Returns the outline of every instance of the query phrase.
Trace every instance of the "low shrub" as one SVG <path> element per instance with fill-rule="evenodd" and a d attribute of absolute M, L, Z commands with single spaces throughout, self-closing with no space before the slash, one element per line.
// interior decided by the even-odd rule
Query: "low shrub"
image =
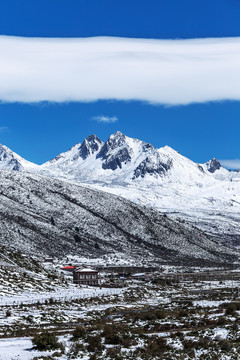
<path fill-rule="evenodd" d="M 230 303 L 226 306 L 225 315 L 233 316 L 237 314 L 236 313 L 237 307 L 235 303 Z"/>
<path fill-rule="evenodd" d="M 162 338 L 154 337 L 149 339 L 146 347 L 146 351 L 149 356 L 156 356 L 159 354 L 163 353 L 168 350 L 169 350 L 170 347 L 167 344 L 167 343 L 166 339 Z"/>
<path fill-rule="evenodd" d="M 78 356 L 79 352 L 84 350 L 84 345 L 78 342 L 73 342 L 75 343 L 72 343 L 70 348 L 69 353 L 74 357 Z"/>
<path fill-rule="evenodd" d="M 76 330 L 73 330 L 72 335 L 72 340 L 75 341 L 79 340 L 80 339 L 85 339 L 86 335 L 86 329 L 82 326 L 78 326 L 74 329 Z"/>
<path fill-rule="evenodd" d="M 222 316 L 220 316 L 217 321 L 217 325 L 220 326 L 222 326 L 226 324 L 226 319 Z"/>
<path fill-rule="evenodd" d="M 184 309 L 181 309 L 178 314 L 179 319 L 180 318 L 184 317 L 188 317 L 188 311 Z"/>
<path fill-rule="evenodd" d="M 101 337 L 100 335 L 96 335 L 94 336 L 88 336 L 86 340 L 88 344 L 87 349 L 90 352 L 100 351 L 104 348 L 101 341 Z"/>
<path fill-rule="evenodd" d="M 8 308 L 8 310 L 6 310 L 6 317 L 10 317 L 11 316 L 11 312 Z"/>
<path fill-rule="evenodd" d="M 229 351 L 232 347 L 232 345 L 230 341 L 226 340 L 221 340 L 219 343 L 219 347 L 220 347 L 222 351 Z"/>
<path fill-rule="evenodd" d="M 124 358 L 121 354 L 121 349 L 118 347 L 114 347 L 116 348 L 111 348 L 107 349 L 106 353 L 106 357 L 114 360 L 123 360 Z"/>
<path fill-rule="evenodd" d="M 32 342 L 35 348 L 36 349 L 40 351 L 49 350 L 53 350 L 60 349 L 64 351 L 63 346 L 58 340 L 57 336 L 53 333 L 47 331 L 39 334 L 37 334 L 33 337 Z"/>
<path fill-rule="evenodd" d="M 113 333 L 113 334 L 105 336 L 105 343 L 108 344 L 116 345 L 121 343 L 121 340 L 119 335 L 115 333 Z"/>

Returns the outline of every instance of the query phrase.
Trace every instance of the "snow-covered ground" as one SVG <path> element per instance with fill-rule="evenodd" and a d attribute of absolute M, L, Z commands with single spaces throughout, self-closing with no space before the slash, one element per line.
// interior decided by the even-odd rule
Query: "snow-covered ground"
<path fill-rule="evenodd" d="M 121 288 L 107 288 L 79 287 L 69 286 L 69 288 L 60 288 L 53 292 L 27 292 L 21 293 L 17 295 L 3 296 L 0 297 L 0 305 L 9 305 L 32 304 L 38 302 L 42 303 L 51 298 L 55 300 L 59 300 L 63 301 L 67 300 L 69 301 L 72 299 L 83 299 L 108 296 L 113 295 L 118 295 L 124 292 L 125 290 Z"/>
<path fill-rule="evenodd" d="M 8 338 L 0 339 L 0 360 L 31 360 L 37 356 L 52 354 L 53 352 L 38 352 L 32 349 L 31 334 L 39 330 L 40 323 L 47 330 L 54 332 L 65 347 L 65 354 L 60 354 L 59 360 L 71 359 L 72 331 L 79 325 L 87 327 L 89 337 L 99 335 L 105 348 L 101 360 L 107 357 L 107 350 L 118 346 L 104 339 L 103 329 L 106 324 L 113 326 L 119 326 L 120 331 L 127 328 L 134 336 L 127 341 L 133 341 L 133 345 L 122 345 L 126 354 L 139 348 L 147 348 L 149 342 L 156 343 L 156 338 L 169 344 L 170 348 L 166 348 L 166 354 L 170 355 L 173 349 L 178 349 L 182 355 L 189 350 L 184 346 L 197 344 L 196 359 L 208 348 L 211 355 L 212 346 L 217 349 L 219 343 L 220 347 L 224 345 L 221 341 L 233 342 L 231 347 L 227 350 L 229 355 L 232 350 L 237 351 L 237 343 L 239 328 L 236 320 L 239 315 L 239 311 L 234 311 L 234 306 L 238 306 L 237 290 L 240 285 L 239 272 L 220 269 L 200 269 L 193 269 L 191 273 L 187 267 L 181 268 L 165 267 L 163 272 L 155 275 L 159 281 L 147 282 L 129 280 L 125 282 L 125 287 L 120 289 L 106 289 L 86 287 L 78 287 L 70 284 L 68 288 L 59 287 L 54 291 L 43 293 L 22 293 L 17 296 L 0 297 L 0 334 Z M 80 340 L 83 348 L 79 347 L 79 358 L 89 360 L 90 354 L 87 350 L 88 339 Z M 14 332 L 20 330 L 29 332 L 24 337 Z M 233 308 L 233 312 L 226 313 L 228 305 Z M 6 316 L 6 310 L 10 310 L 11 315 Z M 146 338 L 138 336 L 145 332 Z M 166 276 L 169 282 L 163 281 Z M 226 360 L 223 356 L 218 358 Z M 212 279 L 207 280 L 211 275 Z"/>
<path fill-rule="evenodd" d="M 0 339 L 0 360 L 30 360 L 37 356 L 41 356 L 41 355 L 45 356 L 50 355 L 54 352 L 52 351 L 46 351 L 42 352 L 36 351 L 32 349 L 32 342 L 30 338 L 26 338 L 25 337 L 21 338 Z"/>

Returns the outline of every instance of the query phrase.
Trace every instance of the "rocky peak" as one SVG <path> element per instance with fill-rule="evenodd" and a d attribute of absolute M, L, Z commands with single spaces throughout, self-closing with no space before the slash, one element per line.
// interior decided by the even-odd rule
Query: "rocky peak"
<path fill-rule="evenodd" d="M 126 136 L 122 133 L 119 131 L 115 132 L 117 133 L 112 134 L 106 142 L 105 144 L 106 150 L 113 150 L 118 147 L 124 145 L 126 142 Z"/>
<path fill-rule="evenodd" d="M 127 140 L 127 137 L 119 131 L 118 130 L 115 134 L 111 135 L 107 141 L 105 143 L 99 153 L 98 152 L 97 158 L 102 158 L 103 161 L 102 166 L 103 169 L 110 169 L 115 170 L 118 168 L 122 168 L 122 164 L 125 164 L 131 160 L 131 155 L 132 151 L 126 140 Z"/>
<path fill-rule="evenodd" d="M 9 170 L 19 171 L 22 167 L 20 163 L 16 157 L 15 157 L 13 152 L 8 148 L 4 145 L 0 144 L 0 168 L 5 168 Z"/>
<path fill-rule="evenodd" d="M 96 152 L 101 148 L 103 143 L 102 142 L 96 135 L 91 135 L 86 138 L 85 139 L 79 149 L 79 154 L 77 155 L 75 155 L 75 157 L 79 157 L 79 156 L 84 160 L 90 155 Z"/>
<path fill-rule="evenodd" d="M 210 160 L 206 163 L 207 169 L 210 173 L 214 173 L 215 171 L 220 169 L 222 167 L 219 161 L 215 158 L 214 158 Z"/>
<path fill-rule="evenodd" d="M 154 150 L 154 149 L 153 145 L 152 145 L 148 143 L 144 143 L 143 141 L 142 148 L 144 152 L 148 152 L 150 150 Z"/>

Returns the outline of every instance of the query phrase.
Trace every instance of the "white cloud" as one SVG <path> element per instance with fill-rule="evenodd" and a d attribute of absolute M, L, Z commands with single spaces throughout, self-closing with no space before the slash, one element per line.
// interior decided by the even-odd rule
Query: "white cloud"
<path fill-rule="evenodd" d="M 91 119 L 98 122 L 107 123 L 114 123 L 118 121 L 118 118 L 115 116 L 110 116 L 101 115 L 97 116 L 93 116 Z"/>
<path fill-rule="evenodd" d="M 240 169 L 240 159 L 230 159 L 228 160 L 219 160 L 222 166 L 223 164 L 223 166 L 228 168 L 231 169 Z"/>
<path fill-rule="evenodd" d="M 181 40 L 161 40 L 114 38 L 107 37 L 68 39 L 23 38 L 0 36 L 0 100 L 10 102 L 14 101 L 27 102 L 52 101 L 58 102 L 67 101 L 93 101 L 101 99 L 139 100 L 168 105 L 187 104 L 194 102 L 200 102 L 230 100 L 240 100 L 240 38 L 224 38 Z"/>

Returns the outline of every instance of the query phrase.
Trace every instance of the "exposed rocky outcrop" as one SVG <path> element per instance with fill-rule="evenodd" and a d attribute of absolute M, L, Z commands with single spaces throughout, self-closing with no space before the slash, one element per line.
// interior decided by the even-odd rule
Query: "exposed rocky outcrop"
<path fill-rule="evenodd" d="M 104 169 L 108 169 L 115 170 L 118 168 L 122 168 L 122 164 L 126 164 L 126 163 L 131 161 L 131 153 L 132 153 L 131 149 L 127 144 L 125 135 L 118 131 L 116 134 L 110 136 L 110 137 L 103 146 L 100 152 L 98 153 L 97 158 L 101 158 L 103 160 L 102 164 L 102 168 Z"/>
<path fill-rule="evenodd" d="M 215 173 L 215 171 L 221 169 L 222 166 L 221 165 L 219 161 L 215 158 L 212 159 L 206 163 L 207 168 L 210 173 Z"/>
<path fill-rule="evenodd" d="M 84 161 L 89 155 L 94 154 L 94 153 L 99 151 L 102 146 L 103 143 L 101 141 L 96 135 L 90 135 L 84 140 L 82 144 L 79 148 L 79 154 L 77 154 L 72 158 L 75 160 L 80 156 Z"/>

